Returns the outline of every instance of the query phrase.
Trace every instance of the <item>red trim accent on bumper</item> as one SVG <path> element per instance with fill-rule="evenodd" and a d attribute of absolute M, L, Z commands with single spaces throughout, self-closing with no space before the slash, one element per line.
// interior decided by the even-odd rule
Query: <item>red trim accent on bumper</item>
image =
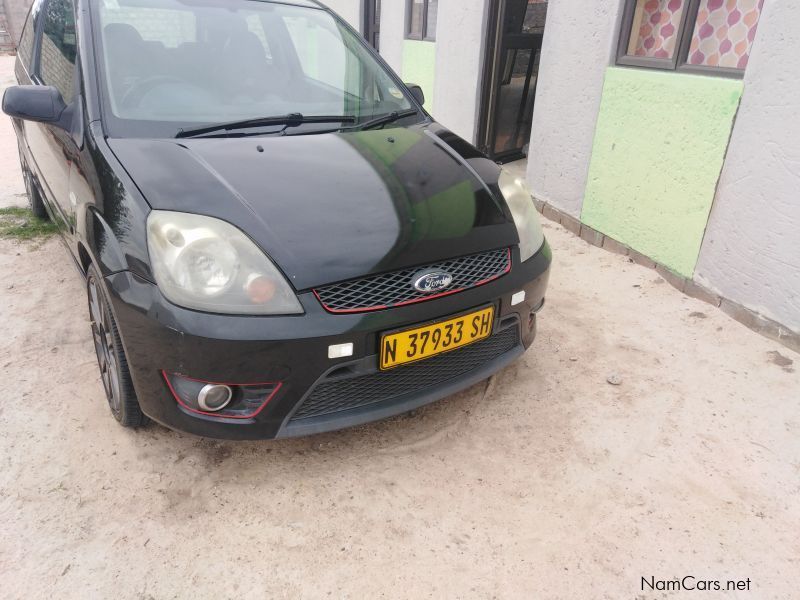
<path fill-rule="evenodd" d="M 173 387 L 166 371 L 162 369 L 161 373 L 169 389 L 177 403 L 189 412 L 219 419 L 252 419 L 260 413 L 275 396 L 282 386 L 282 382 L 267 382 L 240 384 L 208 381 L 200 379 L 192 378 L 173 373 L 173 375 L 187 380 L 214 385 L 225 385 L 233 387 L 245 387 L 256 386 L 275 385 L 275 388 L 264 401 L 258 409 L 253 412 L 246 415 L 222 415 L 218 413 L 211 413 L 195 409 L 185 404 L 180 398 Z"/>

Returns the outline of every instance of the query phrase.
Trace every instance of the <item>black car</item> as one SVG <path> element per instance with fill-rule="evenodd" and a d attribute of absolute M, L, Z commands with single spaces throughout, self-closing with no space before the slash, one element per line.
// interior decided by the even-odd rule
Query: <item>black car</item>
<path fill-rule="evenodd" d="M 86 282 L 91 325 L 103 383 L 113 415 L 124 426 L 139 427 L 149 418 L 172 428 L 210 437 L 249 439 L 307 435 L 380 419 L 424 405 L 484 379 L 521 355 L 535 337 L 537 312 L 542 307 L 552 258 L 526 185 L 429 117 L 420 88 L 404 85 L 358 34 L 324 6 L 309 0 L 35 0 L 22 35 L 16 65 L 18 84 L 3 95 L 3 110 L 14 119 L 24 175 L 33 212 L 56 222 Z"/>

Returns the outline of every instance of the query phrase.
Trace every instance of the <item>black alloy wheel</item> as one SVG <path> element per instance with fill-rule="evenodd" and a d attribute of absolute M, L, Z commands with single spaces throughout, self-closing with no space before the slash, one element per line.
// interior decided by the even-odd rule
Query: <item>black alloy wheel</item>
<path fill-rule="evenodd" d="M 119 423 L 126 427 L 136 428 L 146 423 L 146 418 L 142 413 L 136 396 L 116 323 L 111 312 L 102 282 L 95 268 L 90 266 L 87 276 L 87 291 L 92 334 L 102 381 L 111 411 Z"/>

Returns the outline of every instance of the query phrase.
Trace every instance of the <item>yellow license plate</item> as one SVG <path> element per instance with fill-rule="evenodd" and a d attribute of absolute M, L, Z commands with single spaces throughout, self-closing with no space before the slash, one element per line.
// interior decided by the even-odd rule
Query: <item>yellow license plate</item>
<path fill-rule="evenodd" d="M 394 333 L 384 334 L 381 339 L 380 369 L 385 370 L 424 359 L 465 346 L 490 336 L 494 317 L 494 307 L 490 307 L 465 315 L 437 323 Z"/>

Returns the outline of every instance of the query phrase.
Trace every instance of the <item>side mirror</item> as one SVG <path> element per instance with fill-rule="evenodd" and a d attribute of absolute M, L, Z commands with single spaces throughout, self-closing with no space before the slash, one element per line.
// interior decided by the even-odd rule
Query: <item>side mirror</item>
<path fill-rule="evenodd" d="M 2 108 L 3 112 L 13 118 L 48 123 L 59 124 L 62 117 L 67 107 L 60 93 L 56 88 L 51 86 L 25 85 L 6 88 L 2 102 Z"/>
<path fill-rule="evenodd" d="M 406 85 L 409 90 L 414 98 L 418 101 L 420 105 L 425 105 L 425 96 L 423 91 L 421 87 L 417 84 L 411 83 L 407 83 Z"/>

